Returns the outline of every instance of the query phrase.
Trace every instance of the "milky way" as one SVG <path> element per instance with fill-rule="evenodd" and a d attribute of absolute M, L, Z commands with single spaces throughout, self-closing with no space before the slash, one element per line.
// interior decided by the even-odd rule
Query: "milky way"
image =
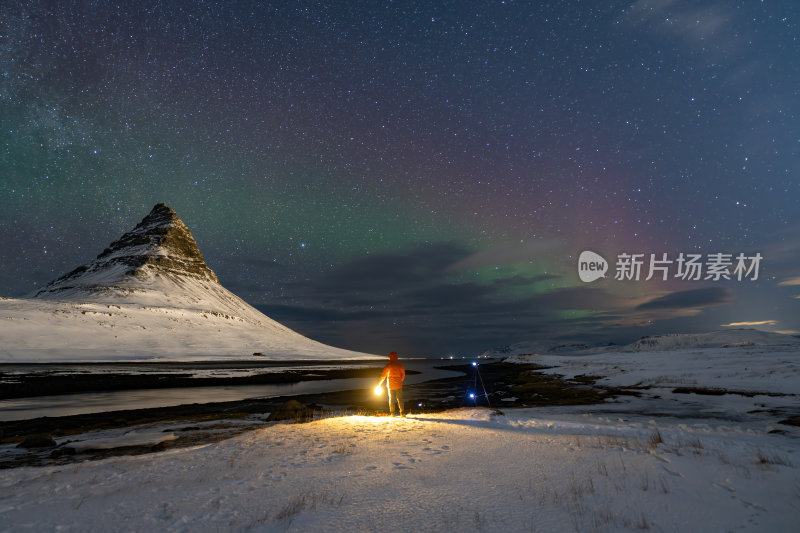
<path fill-rule="evenodd" d="M 538 338 L 626 341 L 645 334 L 716 329 L 740 324 L 796 333 L 800 330 L 800 94 L 800 8 L 795 1 L 475 2 L 24 2 L 9 0 L 0 7 L 0 294 L 17 297 L 93 258 L 161 201 L 170 204 L 192 230 L 207 260 L 224 285 L 272 317 L 317 340 L 359 350 L 437 355 L 479 351 L 499 345 Z M 621 253 L 763 255 L 757 280 L 614 280 L 615 258 Z M 578 278 L 578 256 L 582 250 L 593 250 L 610 262 L 607 278 L 586 284 Z"/>

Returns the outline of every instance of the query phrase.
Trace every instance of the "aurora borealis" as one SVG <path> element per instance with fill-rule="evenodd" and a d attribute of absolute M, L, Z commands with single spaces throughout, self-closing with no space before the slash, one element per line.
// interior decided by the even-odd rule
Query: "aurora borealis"
<path fill-rule="evenodd" d="M 800 332 L 800 8 L 795 1 L 706 1 L 432 2 L 364 1 L 353 2 L 7 1 L 0 8 L 0 295 L 18 297 L 92 259 L 161 201 L 171 205 L 191 229 L 208 263 L 226 287 L 273 318 L 316 340 L 356 350 L 426 355 L 473 353 L 517 341 L 541 339 L 627 342 L 646 334 L 699 331 L 751 325 L 772 331 Z M 618 253 L 762 254 L 758 280 L 613 280 L 613 263 L 607 279 L 585 284 L 578 279 L 577 258 L 582 250 L 593 250 L 612 262 Z"/>

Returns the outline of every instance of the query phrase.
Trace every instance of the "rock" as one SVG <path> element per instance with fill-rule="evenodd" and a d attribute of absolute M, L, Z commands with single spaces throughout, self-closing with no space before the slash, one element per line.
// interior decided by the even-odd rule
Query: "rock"
<path fill-rule="evenodd" d="M 56 443 L 50 434 L 34 434 L 25 437 L 22 442 L 17 445 L 17 448 L 25 448 L 29 449 L 34 448 L 44 448 L 55 447 Z"/>
<path fill-rule="evenodd" d="M 299 422 L 305 422 L 310 421 L 313 417 L 313 410 L 306 406 L 295 400 L 289 400 L 271 412 L 267 420 L 268 421 L 290 420 L 293 419 Z"/>
<path fill-rule="evenodd" d="M 795 416 L 790 416 L 787 418 L 778 422 L 781 424 L 795 426 L 800 427 L 800 415 L 793 415 Z"/>
<path fill-rule="evenodd" d="M 68 446 L 64 446 L 56 449 L 50 454 L 49 458 L 59 458 L 65 456 L 71 456 L 77 454 L 76 449 Z"/>

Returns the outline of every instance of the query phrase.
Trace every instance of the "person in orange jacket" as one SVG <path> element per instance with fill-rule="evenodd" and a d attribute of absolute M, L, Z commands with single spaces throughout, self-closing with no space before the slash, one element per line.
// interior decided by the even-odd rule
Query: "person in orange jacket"
<path fill-rule="evenodd" d="M 403 409 L 403 401 L 402 386 L 405 376 L 405 369 L 403 365 L 398 362 L 398 356 L 397 352 L 392 351 L 389 355 L 390 362 L 383 368 L 378 386 L 382 384 L 385 379 L 387 380 L 389 407 L 391 416 L 395 416 L 395 403 L 399 407 L 400 417 L 405 416 Z"/>

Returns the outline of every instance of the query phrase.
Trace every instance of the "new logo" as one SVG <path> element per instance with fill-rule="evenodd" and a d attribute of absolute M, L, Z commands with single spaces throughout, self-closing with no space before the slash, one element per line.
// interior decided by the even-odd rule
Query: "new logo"
<path fill-rule="evenodd" d="M 608 269 L 608 263 L 603 257 L 596 253 L 591 251 L 582 251 L 579 257 L 578 264 L 578 273 L 581 280 L 588 283 L 604 277 Z"/>

